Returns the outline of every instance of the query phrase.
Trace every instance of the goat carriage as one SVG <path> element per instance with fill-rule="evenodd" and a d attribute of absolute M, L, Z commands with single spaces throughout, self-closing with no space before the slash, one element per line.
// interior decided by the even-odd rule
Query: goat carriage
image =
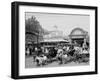
<path fill-rule="evenodd" d="M 37 66 L 40 66 L 41 64 L 41 66 L 49 64 L 53 62 L 54 60 L 55 62 L 57 51 L 56 49 L 55 51 L 55 47 L 51 46 L 47 46 L 49 47 L 44 47 L 45 49 L 39 53 L 38 51 L 38 54 L 40 55 L 35 55 L 33 58 L 36 63 Z"/>
<path fill-rule="evenodd" d="M 63 48 L 49 47 L 45 47 L 46 52 L 45 50 L 45 52 L 41 52 L 40 55 L 36 56 L 35 57 L 35 61 L 37 66 L 42 66 L 47 65 L 51 63 L 56 62 L 59 64 L 65 64 L 73 62 L 78 63 L 88 63 L 89 61 L 89 54 L 88 50 L 83 50 L 82 47 L 80 47 L 76 46 L 77 47 L 78 47 L 76 50 L 75 46 L 71 46 L 69 46 L 70 48 L 69 49 Z"/>

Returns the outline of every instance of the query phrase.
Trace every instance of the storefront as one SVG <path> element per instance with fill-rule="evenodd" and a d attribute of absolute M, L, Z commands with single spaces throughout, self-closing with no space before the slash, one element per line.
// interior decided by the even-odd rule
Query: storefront
<path fill-rule="evenodd" d="M 72 30 L 69 36 L 69 37 L 71 40 L 71 42 L 79 45 L 82 46 L 85 41 L 88 43 L 89 43 L 89 39 L 88 32 L 87 32 L 80 28 L 76 28 Z"/>

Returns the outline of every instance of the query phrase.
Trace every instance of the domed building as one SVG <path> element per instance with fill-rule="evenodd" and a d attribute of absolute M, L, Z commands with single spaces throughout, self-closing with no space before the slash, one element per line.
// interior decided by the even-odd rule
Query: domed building
<path fill-rule="evenodd" d="M 76 28 L 72 30 L 69 36 L 69 38 L 70 38 L 72 43 L 75 43 L 80 45 L 81 47 L 83 44 L 85 40 L 86 42 L 89 46 L 89 36 L 87 31 L 85 31 L 81 28 Z"/>
<path fill-rule="evenodd" d="M 63 36 L 63 31 L 56 29 L 52 31 L 48 31 L 49 33 L 45 35 L 43 35 L 43 39 L 45 40 L 41 41 L 41 45 L 48 46 L 49 47 L 50 46 L 54 47 L 58 45 L 59 44 L 66 43 L 70 42 L 66 40 L 64 34 Z"/>

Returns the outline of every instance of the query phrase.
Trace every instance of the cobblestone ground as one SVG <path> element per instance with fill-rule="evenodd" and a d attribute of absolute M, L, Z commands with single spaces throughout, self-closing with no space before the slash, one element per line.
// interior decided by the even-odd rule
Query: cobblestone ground
<path fill-rule="evenodd" d="M 36 64 L 33 60 L 33 57 L 26 57 L 25 60 L 25 68 L 34 68 L 47 67 L 51 67 L 64 66 L 80 66 L 89 65 L 89 63 L 78 63 L 72 62 L 65 64 L 63 64 L 59 65 L 57 61 L 56 63 L 56 61 L 43 66 L 36 66 Z"/>

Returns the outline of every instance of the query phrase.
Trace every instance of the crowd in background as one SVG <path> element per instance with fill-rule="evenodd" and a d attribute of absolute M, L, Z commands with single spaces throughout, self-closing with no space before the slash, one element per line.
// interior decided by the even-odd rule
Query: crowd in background
<path fill-rule="evenodd" d="M 33 46 L 31 45 L 26 47 L 26 55 L 37 55 L 38 56 L 42 54 L 48 55 L 49 54 L 53 54 L 50 56 L 56 56 L 57 52 L 60 52 L 58 51 L 63 50 L 63 52 L 67 52 L 75 50 L 77 50 L 77 53 L 82 54 L 89 53 L 89 46 L 83 44 L 82 48 L 81 46 L 76 46 L 78 45 L 74 46 L 76 45 L 65 45 L 53 46 L 55 47 L 51 46 Z M 71 54 L 73 54 L 72 52 Z"/>

